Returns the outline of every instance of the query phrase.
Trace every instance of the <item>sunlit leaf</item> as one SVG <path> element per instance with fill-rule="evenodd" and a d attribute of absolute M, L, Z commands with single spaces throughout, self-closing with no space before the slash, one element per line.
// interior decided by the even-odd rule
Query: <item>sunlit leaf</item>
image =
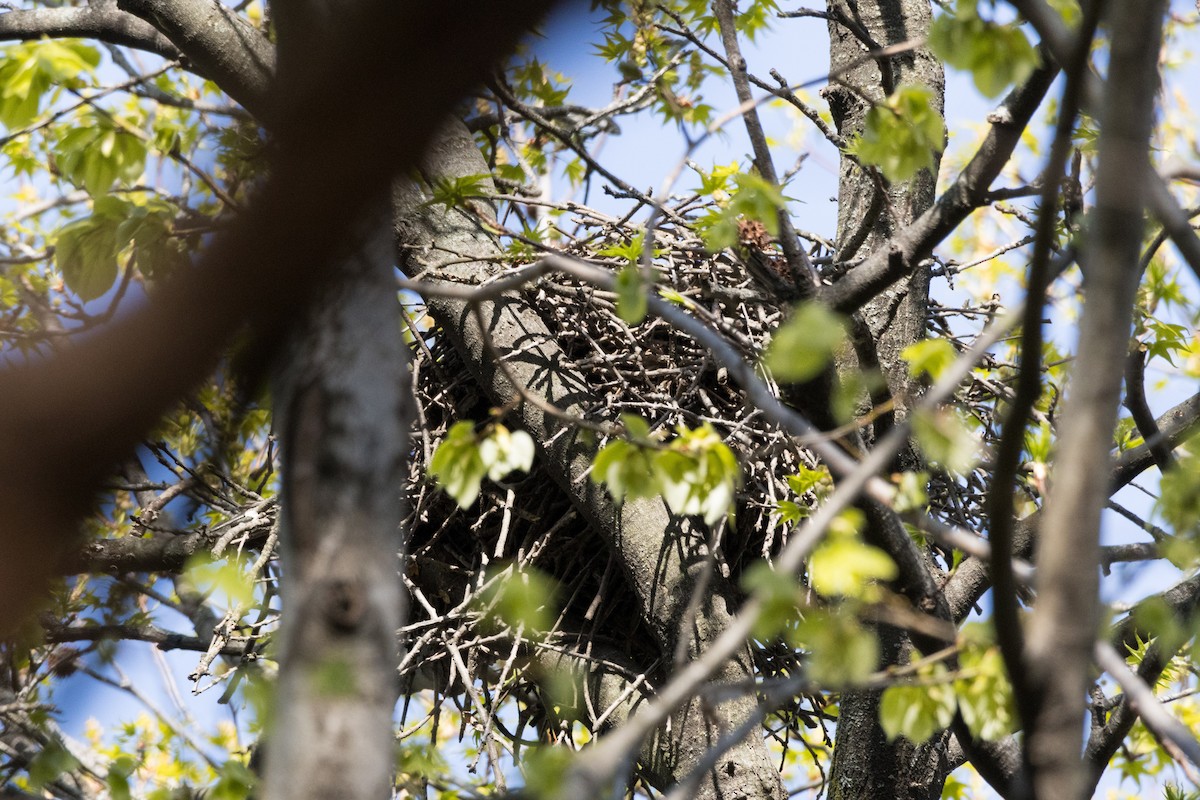
<path fill-rule="evenodd" d="M 429 462 L 428 471 L 442 489 L 448 493 L 462 508 L 468 507 L 478 496 L 481 483 L 488 470 L 480 453 L 479 442 L 475 434 L 474 423 L 461 420 L 450 427 L 444 440 L 437 448 Z"/>
<path fill-rule="evenodd" d="M 897 567 L 884 550 L 862 543 L 857 536 L 831 533 L 824 542 L 814 550 L 810 557 L 808 566 L 810 583 L 817 592 L 827 597 L 850 597 L 870 599 L 873 594 L 871 585 L 873 581 L 890 580 L 897 575 Z"/>
<path fill-rule="evenodd" d="M 912 415 L 914 433 L 923 453 L 934 463 L 954 472 L 965 473 L 973 467 L 978 458 L 979 444 L 974 435 L 959 416 L 951 409 L 919 410 Z"/>
<path fill-rule="evenodd" d="M 905 684 L 891 687 L 884 691 L 880 700 L 880 723 L 889 741 L 901 736 L 917 744 L 923 743 L 935 733 L 948 727 L 953 720 L 958 705 L 953 687 L 948 684 L 938 684 L 923 686 Z"/>
<path fill-rule="evenodd" d="M 813 379 L 821 374 L 845 339 L 845 331 L 841 318 L 818 302 L 807 302 L 797 306 L 787 320 L 774 334 L 763 356 L 763 363 L 780 382 L 801 382 Z"/>
<path fill-rule="evenodd" d="M 503 625 L 512 630 L 521 630 L 526 637 L 537 638 L 549 631 L 555 622 L 557 612 L 554 607 L 556 585 L 553 580 L 536 569 L 529 567 L 504 575 L 489 583 L 478 599 L 478 609 L 484 613 L 486 619 Z"/>
<path fill-rule="evenodd" d="M 934 20 L 929 37 L 930 48 L 950 66 L 971 72 L 975 85 L 982 94 L 988 97 L 996 97 L 1012 85 L 1024 81 L 1040 63 L 1039 56 L 1018 24 L 1001 24 L 979 17 L 977 0 L 958 0 L 954 14 L 941 14 Z"/>
<path fill-rule="evenodd" d="M 934 106 L 935 101 L 931 90 L 921 86 L 907 85 L 899 87 L 884 103 L 875 106 L 868 112 L 862 134 L 848 146 L 848 151 L 867 163 L 878 166 L 888 180 L 895 182 L 907 181 L 921 169 L 932 169 L 935 163 L 934 155 L 944 149 L 944 125 L 941 114 Z"/>
<path fill-rule="evenodd" d="M 630 263 L 621 269 L 617 274 L 615 281 L 615 288 L 617 296 L 617 313 L 625 322 L 631 325 L 638 325 L 644 320 L 648 309 L 647 290 L 642 279 L 640 268 L 634 263 Z"/>
<path fill-rule="evenodd" d="M 620 504 L 624 499 L 657 496 L 661 490 L 657 477 L 653 451 L 625 440 L 618 439 L 610 442 L 597 453 L 590 476 L 593 482 L 604 483 L 613 499 Z"/>
<path fill-rule="evenodd" d="M 907 362 L 910 374 L 915 378 L 928 377 L 936 381 L 957 359 L 958 355 L 952 344 L 948 340 L 939 338 L 929 338 L 909 345 L 902 350 L 901 358 Z"/>
<path fill-rule="evenodd" d="M 831 688 L 845 688 L 861 683 L 877 669 L 879 664 L 879 643 L 876 634 L 870 629 L 866 628 L 849 612 L 833 610 L 828 611 L 808 609 L 794 631 L 792 643 L 806 650 L 805 667 L 808 676 L 819 685 Z"/>
<path fill-rule="evenodd" d="M 803 590 L 794 576 L 780 572 L 763 560 L 752 565 L 744 574 L 741 581 L 742 587 L 762 604 L 761 612 L 755 623 L 753 635 L 760 640 L 767 641 L 797 619 L 797 610 L 803 600 Z"/>
<path fill-rule="evenodd" d="M 1015 712 L 1012 690 L 1000 652 L 997 647 L 967 647 L 960 656 L 960 678 L 955 681 L 959 709 L 968 727 L 974 736 L 985 741 L 998 741 L 1012 733 L 1015 728 Z"/>

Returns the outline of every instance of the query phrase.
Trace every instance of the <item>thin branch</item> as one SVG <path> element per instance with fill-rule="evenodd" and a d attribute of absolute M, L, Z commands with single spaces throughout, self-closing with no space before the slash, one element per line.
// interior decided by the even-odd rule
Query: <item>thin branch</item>
<path fill-rule="evenodd" d="M 716 0 L 713 5 L 737 98 L 746 109 L 742 116 L 752 147 L 755 165 L 763 178 L 773 186 L 779 185 L 770 149 L 755 105 L 748 105 L 753 99 L 747 75 L 747 64 L 741 51 L 734 19 L 734 0 Z M 791 216 L 785 206 L 777 209 L 780 242 L 793 282 L 803 298 L 809 296 L 816 279 L 813 267 L 806 253 L 800 246 L 792 225 Z"/>
<path fill-rule="evenodd" d="M 114 624 L 75 626 L 60 625 L 44 617 L 41 624 L 46 633 L 46 641 L 50 643 L 61 643 L 81 641 L 142 641 L 155 644 L 160 651 L 178 650 L 204 652 L 211 646 L 209 640 L 165 630 L 151 624 L 139 625 Z M 238 637 L 225 643 L 218 651 L 220 655 L 240 657 L 246 655 L 249 644 Z"/>
<path fill-rule="evenodd" d="M 994 557 L 991 564 L 997 640 L 1012 684 L 1017 709 L 1025 727 L 1031 724 L 1036 712 L 1036 699 L 1027 684 L 1024 660 L 1024 639 L 1016 579 L 1012 573 L 1015 484 L 1025 440 L 1025 433 L 1034 407 L 1041 394 L 1042 350 L 1043 346 L 1042 321 L 1045 296 L 1053 277 L 1049 260 L 1058 220 L 1059 190 L 1071 151 L 1075 120 L 1079 110 L 1080 76 L 1086 72 L 1087 58 L 1098 20 L 1094 4 L 1089 6 L 1069 64 L 1064 65 L 1066 80 L 1049 159 L 1042 176 L 1043 182 L 1023 316 L 1017 382 L 993 461 L 992 482 L 987 498 L 988 530 Z"/>
<path fill-rule="evenodd" d="M 1161 473 L 1165 473 L 1175 462 L 1170 448 L 1158 428 L 1146 398 L 1144 382 L 1147 351 L 1135 346 L 1126 358 L 1124 376 L 1126 390 L 1124 404 L 1130 412 L 1139 432 L 1146 443 Z"/>
<path fill-rule="evenodd" d="M 1148 685 L 1129 668 L 1125 661 L 1109 642 L 1099 641 L 1095 643 L 1095 657 L 1098 665 L 1112 676 L 1122 687 L 1130 705 L 1156 737 L 1177 760 L 1183 754 L 1195 767 L 1200 768 L 1200 743 L 1192 732 L 1165 709 Z M 1188 771 L 1195 781 L 1195 771 Z"/>

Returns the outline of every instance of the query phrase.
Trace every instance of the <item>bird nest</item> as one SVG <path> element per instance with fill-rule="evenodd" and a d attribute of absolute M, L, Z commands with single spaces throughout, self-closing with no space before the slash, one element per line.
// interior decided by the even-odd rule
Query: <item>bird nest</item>
<path fill-rule="evenodd" d="M 471 668 L 500 671 L 513 663 L 512 630 L 503 635 L 481 622 L 480 591 L 498 565 L 511 563 L 540 570 L 557 581 L 558 625 L 537 647 L 572 646 L 582 637 L 628 655 L 633 664 L 651 664 L 661 655 L 642 626 L 633 591 L 598 532 L 591 528 L 538 458 L 529 474 L 518 473 L 501 482 L 485 481 L 478 499 L 465 511 L 438 489 L 426 474 L 429 457 L 451 425 L 460 420 L 484 421 L 495 411 L 446 335 L 434 322 L 413 345 L 413 371 L 420 416 L 410 483 L 408 580 L 412 594 L 404 671 L 412 686 L 461 691 L 468 677 L 455 664 L 457 654 Z M 633 326 L 618 315 L 616 295 L 555 272 L 521 288 L 525 299 L 551 331 L 563 353 L 563 366 L 584 378 L 592 393 L 588 421 L 615 424 L 622 414 L 636 414 L 670 435 L 677 426 L 712 425 L 738 457 L 743 474 L 736 510 L 721 533 L 717 568 L 735 582 L 744 565 L 777 552 L 789 530 L 777 520 L 777 502 L 794 498 L 785 478 L 803 466 L 816 467 L 815 458 L 754 408 L 705 347 L 653 315 Z M 713 256 L 686 227 L 667 224 L 656 230 L 656 284 L 686 298 L 690 312 L 721 332 L 748 360 L 755 360 L 787 308 L 758 292 L 743 266 L 726 254 Z M 641 230 L 581 214 L 576 237 L 592 252 L 627 242 Z M 623 264 L 613 259 L 605 265 L 617 271 Z M 597 450 L 606 441 L 603 432 L 596 439 Z"/>

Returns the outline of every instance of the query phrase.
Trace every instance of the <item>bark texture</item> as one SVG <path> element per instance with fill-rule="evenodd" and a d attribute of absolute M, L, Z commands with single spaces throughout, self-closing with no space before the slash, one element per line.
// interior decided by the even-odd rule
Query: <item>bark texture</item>
<path fill-rule="evenodd" d="M 940 114 L 944 107 L 944 74 L 942 64 L 924 46 L 899 55 L 878 60 L 864 58 L 870 50 L 926 37 L 933 19 L 929 0 L 869 0 L 857 2 L 830 2 L 828 11 L 836 18 L 830 22 L 830 72 L 838 76 L 825 93 L 839 133 L 845 138 L 861 131 L 871 106 L 865 98 L 878 102 L 903 84 L 927 87 Z M 937 162 L 932 173 L 924 170 L 905 183 L 885 185 L 844 156 L 840 164 L 837 238 L 839 262 L 852 265 L 880 247 L 931 207 L 935 198 Z M 875 343 L 878 361 L 900 414 L 908 407 L 911 384 L 906 365 L 898 354 L 907 345 L 924 338 L 928 305 L 929 269 L 920 265 L 907 277 L 882 290 L 864 305 L 861 313 Z"/>
<path fill-rule="evenodd" d="M 933 18 L 928 0 L 870 0 L 858 2 L 840 1 L 829 3 L 831 73 L 838 76 L 825 92 L 839 133 L 846 138 L 862 130 L 871 101 L 879 102 L 903 83 L 928 87 L 940 113 L 944 94 L 943 66 L 925 47 L 882 60 L 863 59 L 870 50 L 926 36 Z M 879 723 L 879 691 L 851 691 L 842 697 L 830 782 L 829 798 L 939 798 L 946 773 L 946 733 L 917 748 L 903 740 L 888 743 Z M 843 156 L 840 166 L 837 240 L 839 262 L 852 265 L 883 246 L 933 205 L 937 172 L 922 171 L 908 182 L 888 185 Z M 929 270 L 917 264 L 908 275 L 880 291 L 862 306 L 857 356 L 841 366 L 848 371 L 878 364 L 899 417 L 904 415 L 917 389 L 899 352 L 924 337 L 928 306 Z M 884 627 L 879 630 L 885 664 L 902 663 L 907 657 L 908 639 L 897 631 Z M 927 575 L 908 575 L 909 583 L 928 581 Z M 919 563 L 902 565 L 918 572 L 927 568 Z"/>
<path fill-rule="evenodd" d="M 392 274 L 392 245 L 385 215 L 377 215 L 359 251 L 340 266 L 341 279 L 296 335 L 280 365 L 275 394 L 277 427 L 282 431 L 285 455 L 282 491 L 282 600 L 287 611 L 280 630 L 279 678 L 273 721 L 267 733 L 266 798 L 380 798 L 391 793 L 392 714 L 397 694 L 395 670 L 398 659 L 395 631 L 402 625 L 404 602 L 399 576 L 401 502 L 399 495 L 407 452 L 408 377 Z"/>
<path fill-rule="evenodd" d="M 1112 35 L 1108 87 L 1102 107 L 1095 212 L 1084 245 L 1086 292 L 1077 357 L 1071 373 L 1051 489 L 1037 545 L 1040 593 L 1029 628 L 1027 655 L 1038 707 L 1026 740 L 1026 754 L 1038 798 L 1083 798 L 1090 788 L 1087 770 L 1080 758 L 1087 692 L 1091 679 L 1092 650 L 1099 618 L 1098 577 L 1100 516 L 1109 492 L 1109 443 L 1116 420 L 1136 289 L 1150 165 L 1148 155 L 1158 84 L 1157 64 L 1166 2 L 1136 3 L 1126 0 L 1112 4 L 1108 22 Z"/>

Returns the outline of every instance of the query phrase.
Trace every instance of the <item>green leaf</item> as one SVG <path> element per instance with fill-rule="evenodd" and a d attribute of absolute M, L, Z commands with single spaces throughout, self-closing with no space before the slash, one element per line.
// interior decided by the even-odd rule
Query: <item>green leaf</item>
<path fill-rule="evenodd" d="M 706 250 L 711 253 L 716 253 L 736 244 L 738 240 L 738 214 L 728 207 L 723 209 L 711 209 L 695 220 L 694 225 L 704 241 Z"/>
<path fill-rule="evenodd" d="M 428 467 L 429 473 L 443 490 L 447 492 L 464 509 L 478 497 L 483 478 L 487 476 L 493 480 L 501 480 L 515 470 L 529 471 L 532 465 L 535 448 L 532 438 L 523 431 L 510 432 L 504 425 L 492 424 L 482 436 L 476 435 L 474 422 L 461 421 L 450 427 L 446 437 L 433 454 Z"/>
<path fill-rule="evenodd" d="M 67 224 L 58 230 L 55 239 L 55 261 L 67 287 L 86 302 L 100 297 L 111 289 L 118 274 L 118 250 L 117 229 L 119 221 L 109 216 L 98 213 Z"/>
<path fill-rule="evenodd" d="M 57 163 L 60 170 L 68 179 L 84 188 L 95 197 L 103 195 L 118 181 L 129 183 L 136 180 L 143 172 L 148 148 L 144 141 L 114 124 L 111 118 L 102 114 L 92 114 L 83 118 L 79 126 L 71 130 L 60 139 L 57 151 Z"/>
<path fill-rule="evenodd" d="M 880 723 L 889 741 L 902 736 L 917 744 L 923 743 L 935 733 L 948 727 L 953 720 L 958 703 L 953 688 L 945 684 L 937 684 L 929 686 L 901 685 L 890 687 L 883 692 L 880 702 Z"/>
<path fill-rule="evenodd" d="M 1132 613 L 1138 629 L 1150 637 L 1156 639 L 1163 650 L 1169 653 L 1176 651 L 1191 637 L 1192 631 L 1178 619 L 1174 610 L 1159 596 L 1152 596 L 1136 604 Z"/>
<path fill-rule="evenodd" d="M 797 306 L 789 318 L 774 334 L 763 356 L 763 365 L 781 382 L 803 382 L 819 376 L 845 339 L 845 331 L 841 318 L 817 302 L 805 302 Z"/>
<path fill-rule="evenodd" d="M 232 605 L 248 607 L 254 602 L 254 584 L 237 560 L 214 560 L 206 550 L 188 559 L 184 572 L 190 582 L 207 593 L 218 592 Z"/>
<path fill-rule="evenodd" d="M 923 86 L 906 85 L 899 87 L 881 104 L 875 106 L 868 112 L 862 134 L 853 140 L 847 150 L 864 162 L 878 166 L 890 182 L 905 182 L 922 169 L 932 169 L 934 165 L 934 153 L 940 153 L 944 147 L 944 123 L 941 115 L 933 105 L 935 101 L 931 91 Z"/>
<path fill-rule="evenodd" d="M 79 40 L 59 39 L 50 38 L 29 43 L 40 70 L 55 82 L 77 86 L 81 75 L 91 74 L 100 61 L 100 55 L 97 49 Z"/>
<path fill-rule="evenodd" d="M 435 180 L 431 187 L 431 199 L 424 204 L 426 206 L 438 204 L 451 208 L 466 206 L 469 200 L 484 197 L 490 194 L 494 185 L 490 174 L 482 173 Z"/>
<path fill-rule="evenodd" d="M 713 198 L 720 201 L 722 207 L 709 210 L 695 221 L 695 227 L 704 240 L 706 249 L 712 253 L 737 244 L 739 219 L 756 220 L 762 223 L 771 236 L 777 236 L 779 231 L 779 211 L 785 208 L 789 198 L 784 196 L 779 187 L 752 173 L 733 174 L 732 179 L 736 186 L 732 194 L 727 193 L 725 188 L 731 175 L 727 168 L 715 168 L 711 177 L 701 174 L 703 187 L 712 187 Z"/>
<path fill-rule="evenodd" d="M 730 179 L 741 171 L 740 165 L 736 160 L 726 165 L 720 165 L 714 164 L 712 171 L 707 174 L 697 167 L 693 166 L 701 180 L 701 184 L 698 190 L 698 194 L 709 195 L 719 192 L 728 192 Z"/>
<path fill-rule="evenodd" d="M 429 463 L 428 471 L 442 489 L 454 499 L 462 509 L 472 504 L 479 494 L 481 482 L 489 470 L 480 454 L 479 442 L 475 434 L 474 423 L 469 421 L 461 421 L 450 427 L 445 438 L 435 451 Z"/>
<path fill-rule="evenodd" d="M 635 414 L 623 413 L 620 418 L 626 435 L 631 441 L 641 443 L 649 443 L 653 442 L 650 425 L 645 419 Z"/>
<path fill-rule="evenodd" d="M 962 419 L 952 409 L 922 410 L 912 414 L 913 432 L 922 451 L 930 461 L 950 471 L 964 474 L 972 468 L 978 459 L 978 441 Z"/>
<path fill-rule="evenodd" d="M 645 232 L 641 231 L 627 241 L 619 241 L 597 251 L 597 255 L 625 259 L 631 265 L 639 265 L 643 256 L 645 248 Z M 652 255 L 657 257 L 664 251 L 660 248 L 654 248 Z"/>
<path fill-rule="evenodd" d="M 897 483 L 897 494 L 893 504 L 893 509 L 900 514 L 910 511 L 924 511 L 929 501 L 926 489 L 930 478 L 929 473 L 907 471 L 900 474 Z"/>
<path fill-rule="evenodd" d="M 214 800 L 247 800 L 251 795 L 257 781 L 257 776 L 249 767 L 236 759 L 229 759 L 222 764 L 219 770 L 219 779 L 210 791 L 209 796 Z"/>
<path fill-rule="evenodd" d="M 0 122 L 11 130 L 26 126 L 38 116 L 43 97 L 53 84 L 75 87 L 83 86 L 83 77 L 93 74 L 94 68 L 99 62 L 98 50 L 77 40 L 61 39 L 42 39 L 0 48 Z"/>
<path fill-rule="evenodd" d="M 693 431 L 681 426 L 677 430 L 679 435 L 655 459 L 655 468 L 663 496 L 673 513 L 682 515 L 700 514 L 708 525 L 712 525 L 732 511 L 736 491 L 741 482 L 740 470 L 734 454 L 710 425 L 706 423 Z"/>
<path fill-rule="evenodd" d="M 56 742 L 51 742 L 31 759 L 28 766 L 28 771 L 31 788 L 38 790 L 57 779 L 62 775 L 73 771 L 80 766 L 80 762 L 60 744 Z"/>
<path fill-rule="evenodd" d="M 920 341 L 907 346 L 901 351 L 901 358 L 907 362 L 910 375 L 915 378 L 928 376 L 935 381 L 955 362 L 958 356 L 957 352 L 948 340 L 934 338 Z"/>
<path fill-rule="evenodd" d="M 801 465 L 797 473 L 787 476 L 787 480 L 789 487 L 796 495 L 801 496 L 811 491 L 816 492 L 818 497 L 828 491 L 832 484 L 832 476 L 823 464 L 814 469 Z"/>
<path fill-rule="evenodd" d="M 1015 731 L 1015 709 L 1011 687 L 999 648 L 966 647 L 960 657 L 960 677 L 954 684 L 957 695 L 958 707 L 968 727 L 976 738 L 986 741 L 998 741 Z"/>
<path fill-rule="evenodd" d="M 778 212 L 786 207 L 787 199 L 782 193 L 779 187 L 769 182 L 757 174 L 745 173 L 733 176 L 737 189 L 730 199 L 729 209 L 732 213 L 761 222 L 772 236 L 777 236 L 779 232 Z"/>
<path fill-rule="evenodd" d="M 615 502 L 620 503 L 626 498 L 654 497 L 661 493 L 661 488 L 657 478 L 653 451 L 634 443 L 619 439 L 608 443 L 596 455 L 590 477 L 593 482 L 604 483 Z"/>
<path fill-rule="evenodd" d="M 661 494 L 673 514 L 702 514 L 707 524 L 714 524 L 732 510 L 735 493 L 740 484 L 740 470 L 735 455 L 707 423 L 692 431 L 680 425 L 677 437 L 664 448 L 653 441 L 649 427 L 644 421 L 631 415 L 623 415 L 627 433 L 634 441 L 614 440 L 601 449 L 594 461 L 591 478 L 596 483 L 605 483 L 611 496 L 619 503 L 627 497 L 649 497 Z"/>
<path fill-rule="evenodd" d="M 502 480 L 513 471 L 519 470 L 527 472 L 531 469 L 535 451 L 534 443 L 531 436 L 524 431 L 510 431 L 502 425 L 496 424 L 491 427 L 490 434 L 479 443 L 479 455 L 487 469 L 487 476 L 494 481 Z"/>
<path fill-rule="evenodd" d="M 1177 536 L 1182 537 L 1195 538 L 1200 531 L 1200 492 L 1195 490 L 1200 483 L 1200 455 L 1190 453 L 1179 459 L 1175 468 L 1167 471 L 1162 477 L 1160 483 L 1160 498 L 1156 508 L 1159 514 Z"/>
<path fill-rule="evenodd" d="M 478 599 L 479 607 L 487 621 L 498 623 L 514 631 L 520 629 L 527 638 L 540 638 L 552 628 L 557 617 L 554 602 L 557 587 L 553 579 L 531 567 L 509 574 L 489 583 Z"/>
<path fill-rule="evenodd" d="M 644 319 L 648 310 L 648 303 L 645 286 L 642 280 L 641 270 L 634 261 L 618 271 L 615 281 L 615 288 L 617 296 L 617 312 L 621 319 L 631 325 L 640 324 Z"/>
<path fill-rule="evenodd" d="M 1017 23 L 1002 25 L 979 17 L 977 0 L 959 0 L 954 14 L 941 14 L 934 20 L 929 37 L 929 44 L 934 53 L 952 67 L 971 72 L 975 85 L 982 94 L 988 97 L 997 97 L 1011 85 L 1024 81 L 1041 62 L 1037 53 Z"/>
<path fill-rule="evenodd" d="M 791 638 L 792 645 L 807 649 L 805 668 L 810 679 L 824 687 L 833 688 L 850 687 L 863 682 L 879 667 L 879 639 L 872 630 L 863 627 L 852 614 L 845 612 L 809 609 L 796 627 Z"/>
<path fill-rule="evenodd" d="M 129 800 L 132 796 L 129 783 L 129 778 L 136 770 L 138 764 L 129 756 L 120 756 L 110 764 L 106 778 L 106 782 L 108 787 L 111 800 Z"/>
<path fill-rule="evenodd" d="M 414 787 L 422 786 L 421 791 L 424 792 L 423 783 L 424 779 L 438 779 L 448 775 L 450 771 L 449 764 L 433 744 L 428 742 L 406 741 L 398 745 L 396 752 L 396 773 L 402 784 L 412 783 Z"/>
<path fill-rule="evenodd" d="M 525 779 L 525 787 L 536 800 L 548 800 L 559 797 L 569 769 L 575 756 L 575 751 L 563 746 L 544 745 L 523 750 L 523 768 Z"/>
<path fill-rule="evenodd" d="M 743 575 L 741 585 L 746 592 L 751 594 L 762 603 L 761 613 L 755 623 L 752 635 L 760 641 L 768 641 L 797 619 L 797 610 L 803 603 L 803 589 L 794 577 L 780 572 L 763 560 L 750 566 Z"/>
<path fill-rule="evenodd" d="M 1161 357 L 1173 366 L 1176 366 L 1174 359 L 1175 354 L 1189 354 L 1191 350 L 1192 338 L 1192 331 L 1186 326 L 1162 322 L 1155 318 L 1151 317 L 1146 319 L 1144 324 L 1151 336 L 1146 343 L 1146 349 L 1150 358 Z"/>
<path fill-rule="evenodd" d="M 830 535 L 810 556 L 808 567 L 810 585 L 820 594 L 827 597 L 849 597 L 871 600 L 876 592 L 871 585 L 872 581 L 890 580 L 897 575 L 897 568 L 888 554 L 880 549 L 861 542 L 856 535 L 836 534 L 831 530 Z"/>
<path fill-rule="evenodd" d="M 776 0 L 753 0 L 747 9 L 739 14 L 735 19 L 735 26 L 738 31 L 745 34 L 751 42 L 755 41 L 756 37 L 760 32 L 769 29 L 779 10 Z"/>
<path fill-rule="evenodd" d="M 792 501 L 785 500 L 779 502 L 776 506 L 775 514 L 776 518 L 776 525 L 789 524 L 793 525 L 797 524 L 810 515 L 810 510 L 806 507 L 802 506 L 797 503 Z"/>

